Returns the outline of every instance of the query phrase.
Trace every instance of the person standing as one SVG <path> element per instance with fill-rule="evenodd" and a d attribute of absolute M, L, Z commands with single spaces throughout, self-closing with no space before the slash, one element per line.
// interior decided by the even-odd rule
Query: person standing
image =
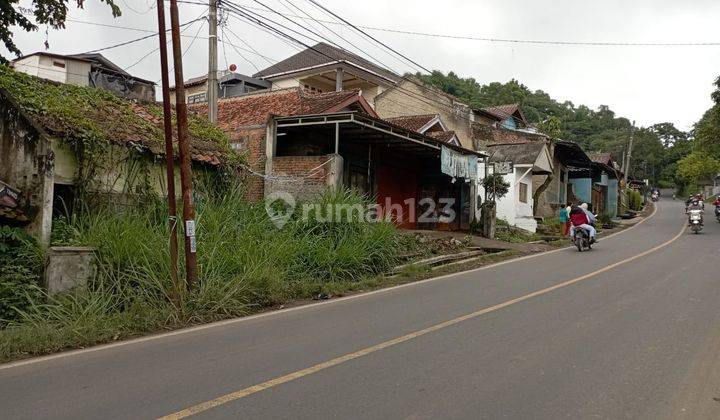
<path fill-rule="evenodd" d="M 569 210 L 569 206 L 563 205 L 559 211 L 559 220 L 562 226 L 562 232 L 563 236 L 568 236 L 570 228 Z"/>

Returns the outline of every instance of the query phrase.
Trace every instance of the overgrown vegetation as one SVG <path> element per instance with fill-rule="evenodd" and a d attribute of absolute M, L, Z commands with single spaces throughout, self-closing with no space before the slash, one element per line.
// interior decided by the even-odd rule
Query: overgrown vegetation
<path fill-rule="evenodd" d="M 237 190 L 223 195 L 208 195 L 197 200 L 199 283 L 197 288 L 189 292 L 169 281 L 167 246 L 168 237 L 165 205 L 159 202 L 119 212 L 109 210 L 74 219 L 62 226 L 62 234 L 55 235 L 55 241 L 69 245 L 90 245 L 98 248 L 97 276 L 89 282 L 88 289 L 51 297 L 45 295 L 32 297 L 9 327 L 0 333 L 0 360 L 98 343 L 154 331 L 237 316 L 296 299 L 320 297 L 342 290 L 388 269 L 395 262 L 397 249 L 395 227 L 389 223 L 346 219 L 327 223 L 293 218 L 280 230 L 273 225 L 262 205 L 248 204 Z M 365 204 L 363 198 L 350 193 L 324 195 L 319 202 L 323 204 Z"/>
<path fill-rule="evenodd" d="M 628 203 L 630 210 L 637 211 L 642 210 L 643 202 L 643 198 L 642 194 L 638 191 L 629 188 L 626 190 L 628 197 Z"/>
<path fill-rule="evenodd" d="M 43 265 L 43 257 L 42 250 L 32 238 L 19 228 L 7 226 L 0 226 L 0 327 L 19 319 L 19 311 L 25 311 L 31 306 L 32 302 L 37 301 L 42 295 L 39 285 L 41 272 Z"/>

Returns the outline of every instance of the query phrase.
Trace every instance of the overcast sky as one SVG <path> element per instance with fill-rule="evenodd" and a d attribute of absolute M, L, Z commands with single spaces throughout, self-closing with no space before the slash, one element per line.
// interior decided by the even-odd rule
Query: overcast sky
<path fill-rule="evenodd" d="M 604 103 L 617 113 L 645 126 L 658 122 L 670 121 L 687 130 L 711 104 L 712 81 L 720 74 L 720 46 L 582 46 L 540 45 L 451 39 L 368 30 L 371 34 L 427 68 L 455 72 L 464 77 L 473 77 L 481 83 L 517 79 L 532 89 L 544 90 L 556 99 L 596 107 Z M 371 0 L 357 2 L 317 0 L 356 25 L 429 33 L 491 38 L 564 41 L 677 43 L 720 42 L 720 2 L 713 0 L 606 0 L 601 2 L 586 0 L 445 0 L 441 1 Z M 80 21 L 150 30 L 156 30 L 155 0 L 116 0 L 124 15 L 113 20 L 109 8 L 96 0 L 86 0 L 85 10 L 72 9 L 66 30 L 48 31 L 49 51 L 59 53 L 78 53 L 105 47 L 146 35 L 140 31 L 91 25 Z M 229 15 L 221 37 L 240 48 L 249 49 L 231 31 L 272 61 L 282 59 L 297 51 L 292 46 Z M 122 67 L 134 66 L 128 69 L 132 75 L 159 81 L 159 59 L 156 52 L 137 62 L 157 47 L 157 37 L 101 52 Z M 207 71 L 207 23 L 197 22 L 184 30 L 184 72 L 187 79 Z M 222 44 L 219 50 L 219 66 L 236 63 L 239 72 L 251 74 L 270 64 L 265 58 Z M 395 71 L 402 72 L 419 70 L 397 60 L 340 25 L 326 25 Z M 44 50 L 45 29 L 29 34 L 15 27 L 15 40 L 24 54 Z M 206 6 L 180 4 L 181 23 L 205 14 Z M 287 7 L 287 0 L 260 0 L 285 14 L 301 15 L 300 11 Z M 317 18 L 331 20 L 305 0 L 291 0 L 293 4 Z M 345 43 L 313 22 L 316 29 L 339 43 Z M 253 0 L 233 0 L 237 4 L 260 8 Z M 29 7 L 30 0 L 21 0 L 21 6 Z"/>

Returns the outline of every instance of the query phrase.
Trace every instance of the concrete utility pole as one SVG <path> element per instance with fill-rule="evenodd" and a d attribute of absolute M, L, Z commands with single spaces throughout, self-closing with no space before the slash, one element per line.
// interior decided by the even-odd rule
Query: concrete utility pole
<path fill-rule="evenodd" d="M 211 123 L 216 123 L 217 119 L 218 107 L 217 103 L 218 99 L 217 58 L 217 4 L 218 0 L 209 0 L 209 58 L 208 75 L 207 90 L 208 112 L 208 118 Z"/>
<path fill-rule="evenodd" d="M 173 140 L 169 84 L 166 30 L 164 6 L 164 0 L 157 0 L 158 27 L 160 56 L 162 79 L 162 89 L 165 145 L 166 157 L 167 186 L 170 239 L 169 243 L 170 261 L 170 275 L 174 286 L 178 286 L 178 277 L 177 266 L 178 254 L 177 231 L 177 217 L 175 187 Z"/>
<path fill-rule="evenodd" d="M 192 173 L 187 132 L 187 108 L 185 94 L 182 61 L 182 51 L 179 24 L 179 14 L 176 0 L 170 0 L 170 9 L 176 92 L 177 133 L 181 174 L 181 181 L 183 204 L 183 216 L 185 236 L 184 245 L 186 273 L 186 285 L 189 290 L 193 288 L 197 279 L 197 267 L 194 210 L 192 187 Z"/>
<path fill-rule="evenodd" d="M 634 140 L 635 120 L 632 123 L 629 141 L 626 157 L 625 171 L 624 178 L 627 185 L 627 180 L 629 175 L 631 162 L 632 151 Z"/>

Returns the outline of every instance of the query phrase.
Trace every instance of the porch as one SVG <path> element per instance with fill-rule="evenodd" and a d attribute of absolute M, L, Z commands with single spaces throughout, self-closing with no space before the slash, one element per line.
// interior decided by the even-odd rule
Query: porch
<path fill-rule="evenodd" d="M 381 215 L 391 217 L 399 227 L 406 229 L 468 230 L 474 214 L 471 210 L 475 203 L 475 176 L 454 177 L 444 173 L 441 168 L 441 155 L 446 152 L 477 161 L 483 154 L 462 148 L 398 126 L 381 119 L 352 112 L 274 118 L 268 130 L 266 149 L 266 172 L 265 195 L 282 191 L 292 194 L 298 201 L 306 200 L 329 188 L 349 188 L 375 200 Z"/>

